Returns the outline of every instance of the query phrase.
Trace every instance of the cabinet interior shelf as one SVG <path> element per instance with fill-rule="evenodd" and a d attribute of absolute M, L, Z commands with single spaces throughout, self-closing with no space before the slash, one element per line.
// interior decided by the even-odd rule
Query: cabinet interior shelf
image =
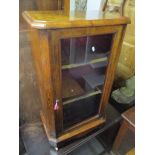
<path fill-rule="evenodd" d="M 101 90 L 98 89 L 97 91 L 91 92 L 81 96 L 73 98 L 74 99 L 70 99 L 68 100 L 63 102 L 63 105 L 65 105 L 79 100 L 87 98 L 92 96 L 97 95 L 102 93 Z"/>
<path fill-rule="evenodd" d="M 61 70 L 74 68 L 86 65 L 93 64 L 101 62 L 104 62 L 108 60 L 108 57 L 102 57 L 104 58 L 100 58 L 92 60 L 87 63 L 71 64 L 63 65 L 62 68 L 63 69 Z"/>

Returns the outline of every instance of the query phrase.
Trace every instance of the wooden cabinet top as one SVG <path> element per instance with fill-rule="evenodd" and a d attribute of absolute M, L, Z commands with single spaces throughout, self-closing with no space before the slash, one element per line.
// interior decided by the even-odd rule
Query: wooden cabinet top
<path fill-rule="evenodd" d="M 71 12 L 67 14 L 62 11 L 25 11 L 24 13 L 23 11 L 23 16 L 28 23 L 29 23 L 31 27 L 39 29 L 49 29 L 64 28 L 83 27 L 97 26 L 116 25 L 126 24 L 130 23 L 130 19 L 127 17 L 121 16 L 121 15 L 117 13 L 107 12 L 100 12 L 96 11 L 82 12 L 81 11 Z"/>

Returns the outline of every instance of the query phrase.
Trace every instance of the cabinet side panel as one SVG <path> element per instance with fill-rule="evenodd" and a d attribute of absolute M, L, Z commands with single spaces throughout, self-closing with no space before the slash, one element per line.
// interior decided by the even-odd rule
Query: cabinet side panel
<path fill-rule="evenodd" d="M 99 111 L 99 112 L 102 116 L 104 114 L 104 110 L 106 105 L 108 102 L 111 91 L 112 86 L 116 70 L 117 65 L 119 58 L 121 50 L 123 40 L 125 32 L 126 26 L 125 24 L 124 26 L 120 26 L 120 28 L 115 36 L 113 41 L 113 45 L 111 55 L 109 61 L 108 67 L 106 72 L 105 83 L 103 89 L 103 93 L 100 106 Z"/>
<path fill-rule="evenodd" d="M 56 137 L 53 110 L 51 103 L 53 103 L 53 101 L 51 91 L 52 91 L 51 88 L 50 68 L 49 55 L 48 40 L 48 36 L 46 32 L 42 32 L 39 30 L 32 30 L 30 34 L 32 45 L 32 52 L 36 70 L 38 82 L 39 89 L 41 98 L 42 106 L 42 114 L 44 115 L 46 130 L 47 128 L 48 133 L 54 137 Z"/>

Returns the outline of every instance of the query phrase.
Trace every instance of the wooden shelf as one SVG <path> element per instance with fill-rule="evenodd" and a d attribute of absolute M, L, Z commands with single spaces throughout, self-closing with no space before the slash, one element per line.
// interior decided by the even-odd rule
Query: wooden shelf
<path fill-rule="evenodd" d="M 62 98 L 65 99 L 77 96 L 83 95 L 85 92 L 78 82 L 71 76 L 67 75 L 66 75 L 62 77 L 63 84 L 62 85 Z"/>
<path fill-rule="evenodd" d="M 97 91 L 94 91 L 81 96 L 73 98 L 74 99 L 70 99 L 64 102 L 63 101 L 63 105 L 71 103 L 79 100 L 87 98 L 92 96 L 97 95 L 102 93 L 101 90 L 98 89 Z"/>
<path fill-rule="evenodd" d="M 75 68 L 78 67 L 88 65 L 97 63 L 102 62 L 104 62 L 108 60 L 108 57 L 102 57 L 104 58 L 100 58 L 92 60 L 87 63 L 83 63 L 75 64 L 64 65 L 62 66 L 62 70 L 67 69 Z"/>

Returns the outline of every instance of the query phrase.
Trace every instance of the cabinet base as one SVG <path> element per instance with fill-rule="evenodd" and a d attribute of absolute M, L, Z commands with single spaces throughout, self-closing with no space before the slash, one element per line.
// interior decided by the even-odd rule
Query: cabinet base
<path fill-rule="evenodd" d="M 67 142 L 76 138 L 79 138 L 85 135 L 86 134 L 87 134 L 97 127 L 98 127 L 104 123 L 106 119 L 101 117 L 94 120 L 88 123 L 84 124 L 80 126 L 75 129 L 73 129 L 69 131 L 67 131 L 61 134 L 59 137 L 55 138 L 52 137 L 47 129 L 46 124 L 45 117 L 44 119 L 44 115 L 41 111 L 40 116 L 41 114 L 41 119 L 43 123 L 44 128 L 50 144 L 55 148 L 57 149 L 61 147 L 65 141 L 66 142 Z"/>

